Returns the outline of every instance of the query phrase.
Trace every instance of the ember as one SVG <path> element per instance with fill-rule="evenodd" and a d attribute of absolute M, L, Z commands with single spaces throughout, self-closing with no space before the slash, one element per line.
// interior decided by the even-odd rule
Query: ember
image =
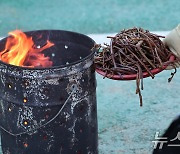
<path fill-rule="evenodd" d="M 51 67 L 53 63 L 52 62 L 49 57 L 45 57 L 45 55 L 41 52 L 44 50 L 53 46 L 54 44 L 47 40 L 47 43 L 42 47 L 38 47 L 34 48 L 34 43 L 32 37 L 28 37 L 26 34 L 19 30 L 15 30 L 15 31 L 9 33 L 10 36 L 8 37 L 6 42 L 5 49 L 2 51 L 0 51 L 0 60 L 6 63 L 18 66 L 27 67 Z"/>
<path fill-rule="evenodd" d="M 172 55 L 170 51 L 166 47 L 163 43 L 159 38 L 162 37 L 151 33 L 148 31 L 141 28 L 131 28 L 133 29 L 124 30 L 122 31 L 114 37 L 108 37 L 112 39 L 111 40 L 110 45 L 105 44 L 105 46 L 102 50 L 102 52 L 99 52 L 95 58 L 95 60 L 96 68 L 106 73 L 104 77 L 108 77 L 113 79 L 113 75 L 118 75 L 122 80 L 124 75 L 130 75 L 135 74 L 136 76 L 136 86 L 137 84 L 136 94 L 139 94 L 140 102 L 140 106 L 142 106 L 142 99 L 141 90 L 143 90 L 143 73 L 146 72 L 153 78 L 154 78 L 154 74 L 150 71 L 157 68 L 163 68 L 164 65 L 173 65 L 171 60 L 170 62 L 169 60 L 171 55 Z M 174 76 L 174 73 L 171 73 L 172 77 Z M 169 81 L 172 79 L 171 77 Z"/>

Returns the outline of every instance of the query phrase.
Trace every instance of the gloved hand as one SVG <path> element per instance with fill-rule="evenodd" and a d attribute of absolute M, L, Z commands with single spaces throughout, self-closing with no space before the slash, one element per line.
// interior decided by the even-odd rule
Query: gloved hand
<path fill-rule="evenodd" d="M 167 35 L 163 41 L 165 44 L 166 45 L 168 46 L 171 51 L 176 57 L 180 59 L 180 24 L 175 28 Z M 180 67 L 180 63 L 178 62 L 176 63 L 175 64 L 176 67 Z M 173 68 L 172 66 L 168 66 L 167 69 L 171 69 Z"/>

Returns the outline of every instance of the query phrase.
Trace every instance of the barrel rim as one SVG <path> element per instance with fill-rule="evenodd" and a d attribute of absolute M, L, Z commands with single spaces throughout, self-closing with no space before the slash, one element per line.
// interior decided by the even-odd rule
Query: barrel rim
<path fill-rule="evenodd" d="M 41 68 L 37 68 L 23 67 L 10 64 L 4 62 L 0 60 L 0 64 L 6 65 L 6 66 L 15 68 L 15 69 L 17 68 L 29 71 L 33 71 L 34 69 L 34 71 L 43 70 L 50 70 L 57 69 L 66 68 L 74 65 L 79 64 L 87 60 L 88 59 L 89 59 L 94 55 L 97 50 L 96 47 L 95 49 L 93 45 L 91 49 L 89 50 L 93 51 L 87 56 L 81 59 L 76 61 L 77 62 L 71 62 L 73 63 L 58 66 L 46 67 Z M 78 35 L 88 39 L 95 45 L 96 43 L 92 38 L 84 34 L 76 32 L 64 30 L 58 30 L 54 29 L 50 30 L 44 29 L 45 30 L 41 30 L 27 31 L 23 32 L 26 33 L 38 32 L 45 31 L 52 31 L 63 32 L 75 35 L 79 36 Z M 3 40 L 8 38 L 8 36 L 0 40 L 0 42 Z"/>

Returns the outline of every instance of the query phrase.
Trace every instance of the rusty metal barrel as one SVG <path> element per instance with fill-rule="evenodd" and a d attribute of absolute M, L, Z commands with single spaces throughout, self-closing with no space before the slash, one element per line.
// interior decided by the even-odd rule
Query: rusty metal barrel
<path fill-rule="evenodd" d="M 96 50 L 94 47 L 95 43 L 92 39 L 87 36 L 77 33 L 67 31 L 55 30 L 43 30 L 39 31 L 35 31 L 25 32 L 26 35 L 32 37 L 37 45 L 43 43 L 43 39 L 48 39 L 56 45 L 42 52 L 51 59 L 53 63 L 53 66 L 49 68 L 30 68 L 14 66 L 0 61 L 0 113 L 1 143 L 3 154 L 97 154 L 98 152 L 97 118 L 96 95 L 96 85 L 94 61 L 94 54 Z M 2 51 L 5 46 L 7 38 L 0 41 L 0 51 Z M 40 35 L 41 39 L 37 39 Z"/>

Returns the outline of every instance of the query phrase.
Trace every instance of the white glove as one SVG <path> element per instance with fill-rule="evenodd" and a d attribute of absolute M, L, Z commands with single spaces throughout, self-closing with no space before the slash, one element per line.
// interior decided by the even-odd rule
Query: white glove
<path fill-rule="evenodd" d="M 180 24 L 175 28 L 165 37 L 163 41 L 165 44 L 166 45 L 168 46 L 171 51 L 176 57 L 180 59 Z M 180 64 L 178 63 L 174 64 L 177 66 L 175 67 L 180 67 Z M 168 66 L 167 69 L 171 69 L 174 67 Z"/>

